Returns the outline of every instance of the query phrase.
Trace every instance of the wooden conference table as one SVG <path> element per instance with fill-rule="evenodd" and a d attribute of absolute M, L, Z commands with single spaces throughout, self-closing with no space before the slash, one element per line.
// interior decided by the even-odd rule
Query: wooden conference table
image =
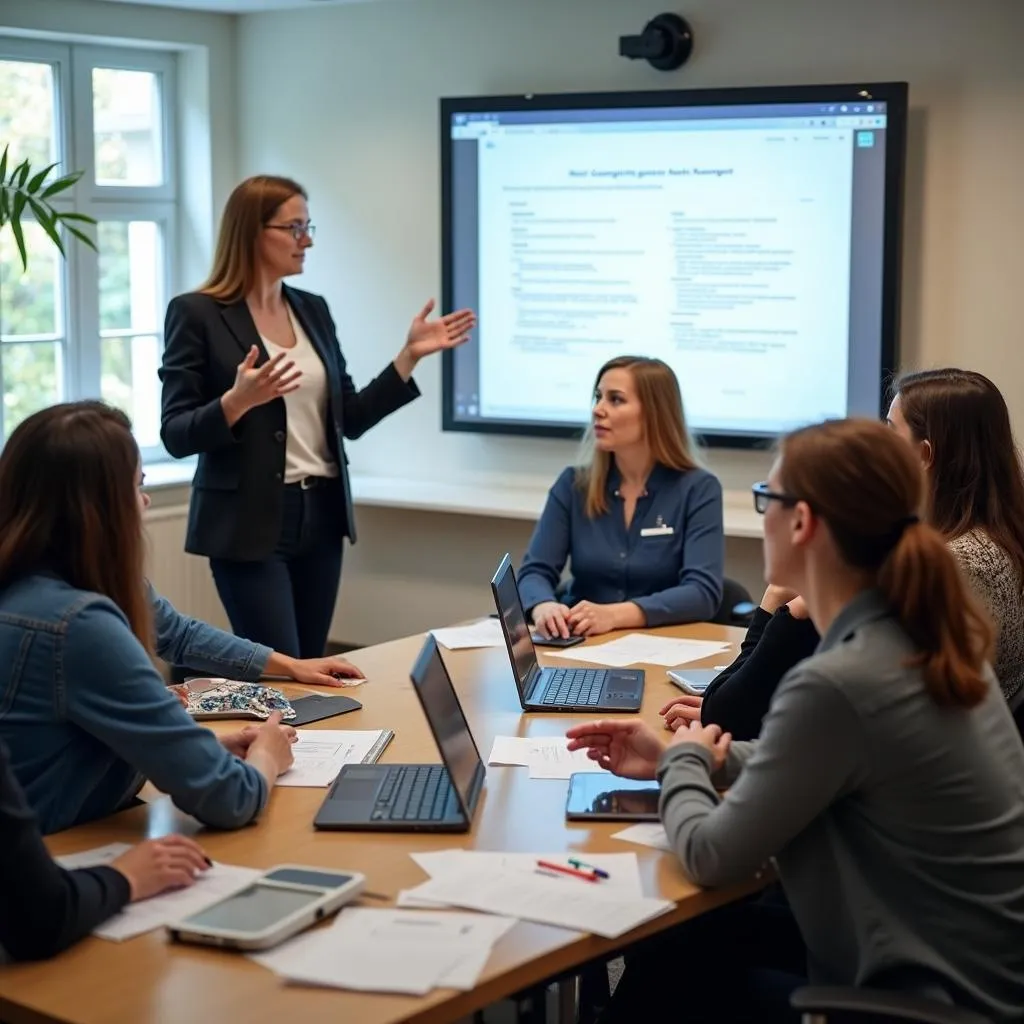
<path fill-rule="evenodd" d="M 214 860 L 265 869 L 283 861 L 364 871 L 368 889 L 390 897 L 427 879 L 408 853 L 449 847 L 526 852 L 637 852 L 646 895 L 674 900 L 676 909 L 613 941 L 522 920 L 499 942 L 477 987 L 469 993 L 438 989 L 421 998 L 289 986 L 239 954 L 171 944 L 159 930 L 120 944 L 91 937 L 53 961 L 0 968 L 0 1019 L 7 1024 L 62 1022 L 77 1024 L 203 1024 L 241 1019 L 247 1024 L 317 1024 L 323 1020 L 371 1024 L 452 1022 L 481 1008 L 755 890 L 760 881 L 717 891 L 702 891 L 686 879 L 673 856 L 610 838 L 621 826 L 609 823 L 567 824 L 563 818 L 567 782 L 530 780 L 527 768 L 488 767 L 485 791 L 471 832 L 453 835 L 314 832 L 311 821 L 326 792 L 321 789 L 277 788 L 259 824 L 234 832 L 205 832 L 200 839 Z M 305 727 L 336 729 L 390 728 L 396 733 L 381 762 L 433 762 L 440 760 L 407 674 L 424 639 L 419 635 L 360 650 L 351 656 L 371 682 L 349 692 L 364 704 L 360 711 Z M 504 648 L 442 652 L 484 759 L 496 735 L 558 736 L 581 716 L 521 713 Z M 131 842 L 176 830 L 195 831 L 196 823 L 178 813 L 164 796 L 148 804 L 50 838 L 49 847 L 59 855 L 119 841 Z M 658 709 L 678 691 L 666 680 L 664 668 L 649 667 L 642 717 L 658 724 Z M 653 631 L 662 635 L 741 642 L 740 630 L 704 624 Z M 732 660 L 722 653 L 704 664 Z M 366 898 L 366 906 L 389 905 Z"/>

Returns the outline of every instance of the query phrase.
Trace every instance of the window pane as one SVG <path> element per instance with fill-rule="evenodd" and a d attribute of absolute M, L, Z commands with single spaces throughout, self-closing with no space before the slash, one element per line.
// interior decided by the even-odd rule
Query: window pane
<path fill-rule="evenodd" d="M 13 235 L 8 225 L 0 231 L 0 337 L 47 334 L 63 335 L 63 316 L 60 290 L 63 285 L 61 258 L 54 245 L 39 225 L 32 221 L 23 222 L 24 235 L 28 259 L 28 271 L 24 273 Z"/>
<path fill-rule="evenodd" d="M 160 226 L 153 221 L 108 221 L 98 224 L 100 312 L 100 331 L 123 330 L 137 332 L 158 330 L 159 310 L 162 306 L 163 248 Z"/>
<path fill-rule="evenodd" d="M 54 127 L 55 117 L 54 76 L 51 64 L 11 60 L 0 60 L 0 151 L 5 144 L 10 144 L 9 169 L 26 158 L 39 170 L 58 159 Z"/>
<path fill-rule="evenodd" d="M 4 441 L 22 420 L 33 413 L 63 399 L 62 344 L 54 342 L 8 344 L 0 345 L 0 359 L 2 363 Z"/>
<path fill-rule="evenodd" d="M 151 72 L 96 67 L 92 72 L 96 180 L 99 185 L 154 186 L 163 184 L 162 125 L 159 75 Z"/>
<path fill-rule="evenodd" d="M 162 345 L 159 336 L 104 337 L 101 341 L 101 393 L 104 400 L 122 409 L 132 420 L 135 437 L 140 447 L 154 447 L 160 444 L 160 384 L 157 374 L 160 363 Z"/>

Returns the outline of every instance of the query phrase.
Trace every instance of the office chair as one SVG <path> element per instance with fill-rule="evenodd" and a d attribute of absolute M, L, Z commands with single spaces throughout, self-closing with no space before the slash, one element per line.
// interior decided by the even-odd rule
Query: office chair
<path fill-rule="evenodd" d="M 716 624 L 735 626 L 745 628 L 749 627 L 756 606 L 746 588 L 736 580 L 727 577 L 723 578 L 723 593 L 719 608 L 715 615 L 710 621 Z"/>
<path fill-rule="evenodd" d="M 920 1024 L 991 1024 L 988 1018 L 970 1010 L 903 993 L 875 991 L 851 987 L 812 987 L 799 988 L 791 997 L 791 1006 L 802 1014 L 804 1024 L 896 1024 L 900 1022 L 916 1022 Z"/>

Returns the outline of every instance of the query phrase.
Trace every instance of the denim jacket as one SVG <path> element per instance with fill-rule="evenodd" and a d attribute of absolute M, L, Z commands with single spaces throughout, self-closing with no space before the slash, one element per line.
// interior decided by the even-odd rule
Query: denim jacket
<path fill-rule="evenodd" d="M 23 578 L 0 591 L 0 737 L 11 752 L 11 765 L 46 834 L 113 813 L 129 804 L 147 778 L 178 806 L 207 825 L 223 828 L 237 828 L 256 818 L 268 798 L 265 780 L 255 769 L 228 752 L 211 731 L 195 724 L 166 685 L 118 607 L 106 597 L 74 588 L 56 576 L 40 574 Z M 156 634 L 156 653 L 169 662 L 205 673 L 252 680 L 259 676 L 271 653 L 268 649 L 181 615 L 150 587 Z"/>

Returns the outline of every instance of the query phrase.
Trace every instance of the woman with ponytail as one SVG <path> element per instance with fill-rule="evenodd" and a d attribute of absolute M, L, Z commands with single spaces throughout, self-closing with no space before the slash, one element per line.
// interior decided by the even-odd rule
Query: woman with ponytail
<path fill-rule="evenodd" d="M 787 996 L 804 982 L 909 991 L 973 1009 L 996 1021 L 1024 1017 L 1024 752 L 988 658 L 992 637 L 987 618 L 965 584 L 942 534 L 917 518 L 925 485 L 913 448 L 876 421 L 845 420 L 805 428 L 785 438 L 768 481 L 754 488 L 755 508 L 764 515 L 767 582 L 801 593 L 822 641 L 816 653 L 789 671 L 775 694 L 758 741 L 735 743 L 717 726 L 680 728 L 670 739 L 639 722 L 599 721 L 570 729 L 570 749 L 586 749 L 601 766 L 625 777 L 659 779 L 663 825 L 688 875 L 701 886 L 740 883 L 774 857 L 789 906 L 759 899 L 706 915 L 630 958 L 608 1020 L 648 1019 L 684 1004 L 686 1020 L 795 1020 Z M 700 982 L 680 998 L 666 995 L 665 981 L 682 966 Z"/>

